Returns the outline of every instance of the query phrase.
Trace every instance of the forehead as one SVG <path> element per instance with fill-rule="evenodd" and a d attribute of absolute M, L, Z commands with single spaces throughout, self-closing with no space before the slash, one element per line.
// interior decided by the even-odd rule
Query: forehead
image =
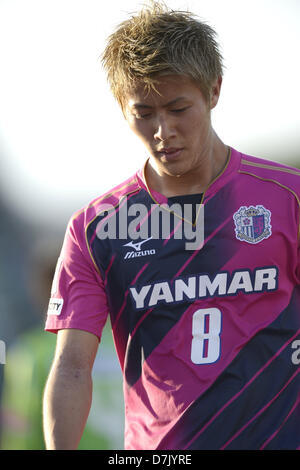
<path fill-rule="evenodd" d="M 151 107 L 164 105 L 186 99 L 195 99 L 195 95 L 202 95 L 199 87 L 188 77 L 177 75 L 168 75 L 166 76 L 160 77 L 158 83 L 155 83 L 155 89 L 147 90 L 143 83 L 138 83 L 125 94 L 124 99 L 124 103 L 126 107 L 135 108 L 151 106 Z"/>

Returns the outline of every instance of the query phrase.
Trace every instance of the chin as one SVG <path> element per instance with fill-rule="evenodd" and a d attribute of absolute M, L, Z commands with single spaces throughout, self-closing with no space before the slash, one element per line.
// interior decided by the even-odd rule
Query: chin
<path fill-rule="evenodd" d="M 180 161 L 166 162 L 158 161 L 157 159 L 153 158 L 153 160 L 150 159 L 150 163 L 153 168 L 158 174 L 163 175 L 163 174 L 170 177 L 174 177 L 179 178 L 183 176 L 190 171 L 190 167 L 187 167 L 186 161 Z"/>
<path fill-rule="evenodd" d="M 169 165 L 166 167 L 164 166 L 163 170 L 165 174 L 166 174 L 169 176 L 176 177 L 178 178 L 183 176 L 190 171 L 186 168 L 187 167 L 182 168 L 182 165 L 172 165 L 173 167 L 172 169 L 171 165 Z"/>

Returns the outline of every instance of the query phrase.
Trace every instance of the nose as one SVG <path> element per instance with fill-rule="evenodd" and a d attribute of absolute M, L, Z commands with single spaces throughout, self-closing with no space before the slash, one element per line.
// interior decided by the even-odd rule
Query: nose
<path fill-rule="evenodd" d="M 166 141 L 172 138 L 175 134 L 175 129 L 173 128 L 172 121 L 171 119 L 165 116 L 158 116 L 156 120 L 154 134 L 154 139 L 157 141 Z"/>

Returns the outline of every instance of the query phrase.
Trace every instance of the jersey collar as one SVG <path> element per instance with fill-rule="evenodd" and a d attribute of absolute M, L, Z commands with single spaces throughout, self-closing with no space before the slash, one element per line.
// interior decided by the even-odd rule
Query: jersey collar
<path fill-rule="evenodd" d="M 212 196 L 219 190 L 228 183 L 231 178 L 235 175 L 239 168 L 241 163 L 241 153 L 231 147 L 229 147 L 229 157 L 227 161 L 226 165 L 222 172 L 212 181 L 206 190 L 203 195 L 203 200 L 204 200 Z M 137 173 L 137 179 L 140 187 L 147 191 L 150 196 L 155 203 L 160 204 L 167 204 L 168 200 L 167 197 L 148 187 L 145 175 L 145 170 L 149 160 L 148 158 L 144 165 Z"/>

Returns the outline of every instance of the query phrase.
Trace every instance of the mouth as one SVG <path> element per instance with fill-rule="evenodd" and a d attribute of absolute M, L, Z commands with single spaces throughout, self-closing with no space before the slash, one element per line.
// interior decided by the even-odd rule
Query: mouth
<path fill-rule="evenodd" d="M 182 152 L 183 148 L 164 148 L 161 150 L 156 152 L 159 156 L 165 160 L 170 161 L 175 159 L 180 156 L 181 152 Z"/>

